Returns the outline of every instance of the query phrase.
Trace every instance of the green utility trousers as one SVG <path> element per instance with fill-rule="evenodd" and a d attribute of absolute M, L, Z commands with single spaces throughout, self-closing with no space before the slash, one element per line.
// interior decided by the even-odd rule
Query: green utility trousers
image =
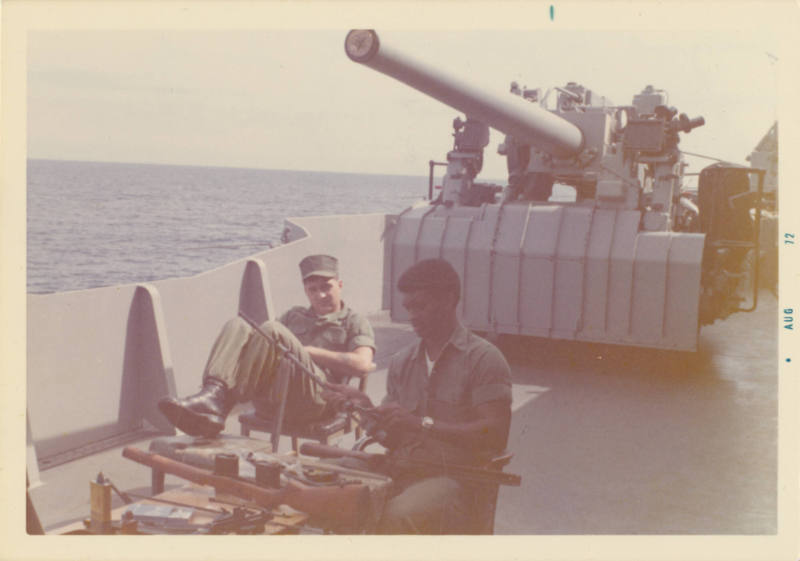
<path fill-rule="evenodd" d="M 453 479 L 441 476 L 422 479 L 407 486 L 398 494 L 388 500 L 378 524 L 378 534 L 440 534 L 467 533 L 458 528 L 463 528 L 469 518 L 463 486 Z"/>
<path fill-rule="evenodd" d="M 369 533 L 386 534 L 474 534 L 474 503 L 468 488 L 454 479 L 442 476 L 418 479 L 414 481 L 399 479 L 395 480 L 390 495 L 380 512 L 375 513 L 376 524 L 369 529 Z M 366 471 L 370 470 L 369 463 L 359 459 L 347 457 L 333 460 L 338 465 Z"/>
<path fill-rule="evenodd" d="M 296 421 L 319 419 L 325 408 L 325 402 L 321 395 L 321 387 L 312 381 L 309 375 L 291 360 L 284 356 L 274 341 L 278 341 L 319 380 L 324 381 L 327 376 L 314 362 L 299 340 L 282 323 L 275 321 L 267 321 L 260 326 L 268 337 L 262 335 L 241 318 L 236 317 L 224 325 L 213 346 L 206 364 L 203 378 L 212 377 L 223 381 L 240 402 L 253 401 L 257 411 L 268 413 L 275 411 L 282 398 L 279 382 L 283 376 L 288 377 L 286 411 L 286 417 Z"/>

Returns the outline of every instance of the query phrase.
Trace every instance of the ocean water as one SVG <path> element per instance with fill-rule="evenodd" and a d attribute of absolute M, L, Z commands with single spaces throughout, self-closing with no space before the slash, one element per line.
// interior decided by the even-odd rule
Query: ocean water
<path fill-rule="evenodd" d="M 27 289 L 31 293 L 48 293 L 146 281 L 197 274 L 279 244 L 286 216 L 399 212 L 428 193 L 427 177 L 138 164 L 29 160 L 27 169 Z"/>

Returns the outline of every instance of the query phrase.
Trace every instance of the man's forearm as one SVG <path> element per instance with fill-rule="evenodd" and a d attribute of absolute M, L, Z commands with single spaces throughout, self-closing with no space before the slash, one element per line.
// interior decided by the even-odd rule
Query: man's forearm
<path fill-rule="evenodd" d="M 401 433 L 416 437 L 427 434 L 436 439 L 449 442 L 462 447 L 504 447 L 506 440 L 510 423 L 510 408 L 507 403 L 499 401 L 484 404 L 477 407 L 477 418 L 470 421 L 455 422 L 435 419 L 433 425 L 425 429 L 422 428 L 422 418 L 393 403 L 383 404 L 379 409 L 379 414 L 382 418 L 379 424 L 383 429 L 391 433 Z"/>
<path fill-rule="evenodd" d="M 486 419 L 479 419 L 474 421 L 458 423 L 436 420 L 430 428 L 420 430 L 434 438 L 465 447 L 476 447 L 480 448 L 491 447 L 501 439 L 502 429 L 498 424 Z"/>
<path fill-rule="evenodd" d="M 351 352 L 343 352 L 331 351 L 320 347 L 310 346 L 306 346 L 305 348 L 315 363 L 324 368 L 328 368 L 338 374 L 346 376 L 362 376 L 374 370 L 375 366 L 372 360 L 371 353 L 350 351 Z"/>

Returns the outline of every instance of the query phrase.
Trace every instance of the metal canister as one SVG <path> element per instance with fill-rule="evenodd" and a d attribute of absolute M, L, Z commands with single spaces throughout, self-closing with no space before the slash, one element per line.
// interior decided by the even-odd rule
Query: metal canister
<path fill-rule="evenodd" d="M 214 456 L 214 472 L 216 475 L 236 478 L 239 474 L 239 459 L 238 455 L 230 453 L 219 453 Z M 221 490 L 215 486 L 215 498 L 226 501 L 234 501 L 238 500 L 235 496 Z"/>
<path fill-rule="evenodd" d="M 279 462 L 268 460 L 259 460 L 254 462 L 255 468 L 255 477 L 258 484 L 266 487 L 275 488 L 280 487 L 280 476 L 282 468 Z"/>
<path fill-rule="evenodd" d="M 232 477 L 238 477 L 239 471 L 238 455 L 230 453 L 220 453 L 215 455 L 214 460 L 214 473 L 217 475 Z"/>

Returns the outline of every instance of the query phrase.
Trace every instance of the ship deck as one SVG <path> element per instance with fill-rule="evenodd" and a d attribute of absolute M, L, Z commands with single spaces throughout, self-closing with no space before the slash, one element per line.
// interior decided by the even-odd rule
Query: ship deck
<path fill-rule="evenodd" d="M 522 475 L 522 487 L 501 487 L 496 516 L 496 534 L 707 534 L 742 535 L 775 534 L 778 526 L 777 438 L 778 414 L 777 302 L 773 294 L 763 290 L 756 312 L 736 314 L 701 330 L 700 347 L 695 354 L 504 336 L 497 342 L 511 363 L 514 383 L 514 411 L 508 449 L 515 454 L 507 470 Z M 150 493 L 150 470 L 121 456 L 122 445 L 40 471 L 40 483 L 31 488 L 31 497 L 46 531 L 89 516 L 89 482 L 100 470 L 122 490 L 143 494 Z M 371 317 L 379 343 L 378 368 L 369 381 L 368 392 L 375 401 L 382 398 L 389 356 L 415 337 L 408 326 L 394 323 L 383 313 Z M 236 410 L 229 417 L 226 433 L 239 434 Z M 182 485 L 182 480 L 167 476 L 166 489 Z M 343 447 L 352 444 L 351 435 L 340 442 Z M 289 448 L 288 438 L 283 439 L 281 450 Z M 146 448 L 147 439 L 134 444 Z M 115 495 L 114 507 L 123 504 Z"/>

